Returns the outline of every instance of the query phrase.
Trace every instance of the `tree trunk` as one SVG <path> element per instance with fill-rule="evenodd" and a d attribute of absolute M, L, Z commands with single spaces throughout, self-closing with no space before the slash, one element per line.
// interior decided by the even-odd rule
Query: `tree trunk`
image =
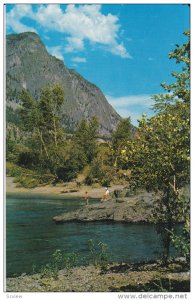
<path fill-rule="evenodd" d="M 53 115 L 53 119 L 54 133 L 54 137 L 55 145 L 57 148 L 58 143 L 57 142 L 57 135 L 56 122 L 55 118 Z"/>
<path fill-rule="evenodd" d="M 49 157 L 47 149 L 42 136 L 42 132 L 38 129 L 38 132 L 42 145 L 48 159 L 49 159 Z"/>
<path fill-rule="evenodd" d="M 173 212 L 171 211 L 170 202 L 171 201 L 170 196 L 170 187 L 169 187 L 166 194 L 165 199 L 166 197 L 165 201 L 167 222 L 164 225 L 163 231 L 162 234 L 162 239 L 164 248 L 163 253 L 163 262 L 166 266 L 168 263 L 169 256 L 170 252 L 171 236 L 172 229 L 173 227 L 173 223 L 172 216 Z"/>

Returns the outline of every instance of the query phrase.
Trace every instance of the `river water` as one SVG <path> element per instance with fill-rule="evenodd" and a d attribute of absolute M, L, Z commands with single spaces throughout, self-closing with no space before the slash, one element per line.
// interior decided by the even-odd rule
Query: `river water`
<path fill-rule="evenodd" d="M 40 266 L 44 265 L 50 261 L 51 254 L 57 249 L 67 252 L 77 252 L 83 256 L 88 254 L 88 240 L 92 239 L 96 243 L 100 241 L 108 245 L 108 249 L 111 255 L 111 260 L 115 262 L 133 262 L 142 261 L 159 258 L 162 252 L 161 241 L 156 233 L 153 225 L 147 224 L 102 223 L 97 222 L 89 223 L 78 223 L 74 222 L 57 225 L 52 221 L 52 217 L 60 214 L 66 211 L 74 210 L 84 205 L 84 201 L 79 199 L 63 199 L 58 197 L 37 195 L 35 196 L 23 195 L 22 197 L 18 195 L 8 195 L 6 203 L 6 271 L 8 277 L 32 272 L 32 265 Z"/>

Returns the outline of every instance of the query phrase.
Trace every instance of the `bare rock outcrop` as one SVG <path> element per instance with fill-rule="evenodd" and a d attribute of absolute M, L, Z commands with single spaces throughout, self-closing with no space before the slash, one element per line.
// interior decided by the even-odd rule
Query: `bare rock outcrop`
<path fill-rule="evenodd" d="M 117 200 L 110 200 L 100 203 L 88 205 L 76 211 L 68 212 L 58 216 L 54 216 L 53 220 L 56 223 L 62 223 L 74 221 L 83 222 L 106 221 L 124 222 L 135 223 L 143 222 L 150 223 L 151 221 L 151 207 L 148 203 L 142 202 L 133 198 L 134 199 L 126 199 L 121 202 Z"/>

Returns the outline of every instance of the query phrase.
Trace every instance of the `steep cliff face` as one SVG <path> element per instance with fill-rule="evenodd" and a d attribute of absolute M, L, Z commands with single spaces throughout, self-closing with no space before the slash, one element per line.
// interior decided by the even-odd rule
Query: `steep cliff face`
<path fill-rule="evenodd" d="M 23 88 L 27 89 L 34 97 L 36 99 L 39 97 L 41 88 L 48 84 L 59 83 L 64 87 L 65 97 L 62 112 L 63 117 L 62 120 L 64 127 L 74 129 L 79 122 L 84 117 L 87 119 L 93 116 L 97 116 L 99 120 L 101 133 L 107 135 L 113 130 L 118 122 L 121 118 L 111 106 L 108 102 L 103 94 L 98 87 L 86 80 L 79 74 L 75 70 L 71 70 L 66 67 L 62 61 L 51 55 L 47 51 L 44 45 L 36 33 L 26 32 L 26 33 L 7 35 L 6 52 L 6 95 L 7 105 L 15 108 L 19 100 L 18 95 Z"/>

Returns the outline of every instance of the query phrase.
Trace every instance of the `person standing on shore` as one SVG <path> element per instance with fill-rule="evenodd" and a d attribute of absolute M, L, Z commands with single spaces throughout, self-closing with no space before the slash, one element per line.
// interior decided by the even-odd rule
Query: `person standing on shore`
<path fill-rule="evenodd" d="M 107 187 L 103 196 L 102 201 L 108 200 L 109 198 L 110 193 L 108 189 Z"/>
<path fill-rule="evenodd" d="M 88 191 L 85 192 L 85 197 L 84 198 L 86 201 L 86 205 L 90 204 L 89 203 L 89 198 Z"/>

